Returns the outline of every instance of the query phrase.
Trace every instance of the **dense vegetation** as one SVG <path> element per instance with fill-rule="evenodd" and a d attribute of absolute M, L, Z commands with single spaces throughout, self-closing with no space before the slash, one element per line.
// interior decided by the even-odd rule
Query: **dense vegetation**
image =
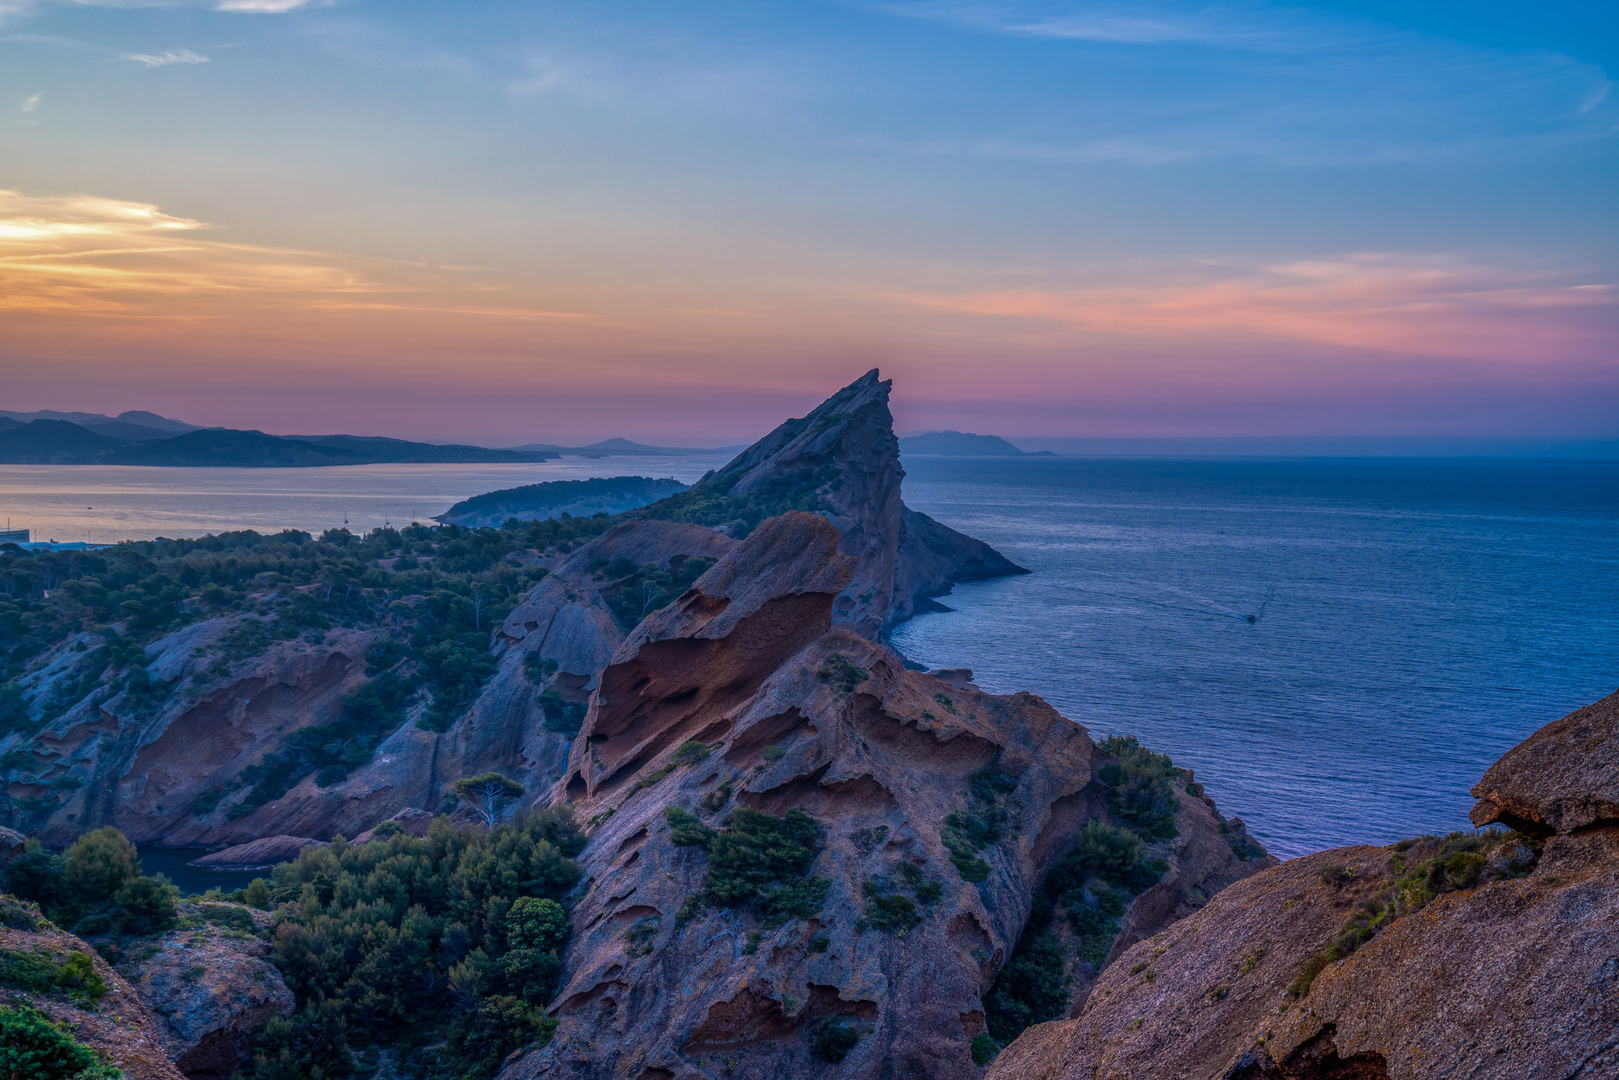
<path fill-rule="evenodd" d="M 92 1049 L 76 1041 L 66 1029 L 31 1007 L 24 1005 L 14 1008 L 0 1007 L 0 1075 L 9 1080 L 118 1080 L 122 1074 L 117 1068 L 103 1062 Z"/>
<path fill-rule="evenodd" d="M 279 905 L 272 957 L 298 1000 L 291 1020 L 272 1020 L 262 1034 L 252 1074 L 254 1080 L 339 1080 L 375 1068 L 385 1053 L 398 1071 L 411 1076 L 487 1080 L 511 1051 L 531 1042 L 546 1043 L 557 1025 L 542 1012 L 560 973 L 559 955 L 572 929 L 561 900 L 581 876 L 573 857 L 585 842 L 566 810 L 536 813 L 488 832 L 458 830 L 441 817 L 421 839 L 401 832 L 364 845 L 306 849 L 294 861 L 278 866 L 252 899 Z"/>
<path fill-rule="evenodd" d="M 988 880 L 991 868 L 977 853 L 997 843 L 1012 832 L 1014 825 L 1009 797 L 1017 788 L 1017 777 L 990 768 L 975 773 L 969 782 L 970 803 L 966 809 L 952 812 L 947 816 L 941 839 L 961 877 L 972 884 Z"/>
<path fill-rule="evenodd" d="M 805 467 L 767 480 L 736 498 L 728 493 L 739 477 L 730 469 L 706 476 L 691 488 L 645 507 L 627 512 L 626 517 L 686 522 L 714 527 L 725 527 L 733 536 L 744 538 L 764 520 L 793 510 L 825 513 L 830 506 L 819 490 L 826 485 L 837 486 L 841 481 L 839 470 L 833 465 L 817 468 Z"/>
<path fill-rule="evenodd" d="M 781 817 L 743 808 L 735 809 L 723 829 L 711 829 L 693 815 L 674 806 L 665 809 L 675 845 L 703 847 L 708 857 L 708 874 L 703 891 L 689 901 L 681 913 L 682 922 L 704 906 L 749 908 L 767 925 L 777 925 L 792 917 L 807 918 L 820 911 L 829 887 L 828 880 L 808 877 L 810 867 L 823 845 L 824 829 L 816 820 L 794 808 Z"/>
<path fill-rule="evenodd" d="M 50 852 L 33 839 L 6 867 L 0 883 L 7 893 L 40 906 L 52 922 L 80 934 L 157 934 L 175 925 L 178 890 L 161 878 L 143 875 L 134 846 L 113 827 L 105 827 L 83 835 L 62 854 Z M 26 912 L 8 914 L 8 919 L 26 916 Z"/>
<path fill-rule="evenodd" d="M 1132 899 L 1162 878 L 1169 865 L 1148 846 L 1154 841 L 1176 837 L 1175 815 L 1180 805 L 1173 786 L 1185 776 L 1167 756 L 1144 749 L 1133 736 L 1102 739 L 1098 748 L 1114 759 L 1099 770 L 1113 824 L 1098 820 L 1087 821 L 1072 851 L 1054 864 L 1034 900 L 1030 917 L 1011 957 L 984 1000 L 988 1033 L 974 1042 L 974 1060 L 986 1061 L 1028 1026 L 1061 1016 L 1069 1003 L 1070 959 L 1099 972 L 1119 932 L 1119 921 Z M 988 870 L 970 847 L 997 834 L 1004 820 L 994 813 L 1005 782 L 985 773 L 975 776 L 973 809 L 948 821 L 945 840 L 965 878 Z M 1056 932 L 1057 915 L 1064 915 L 1067 934 Z"/>
<path fill-rule="evenodd" d="M 591 514 L 598 512 L 615 513 L 639 507 L 685 489 L 685 485 L 672 479 L 635 476 L 551 481 L 485 493 L 457 503 L 442 515 L 442 519 L 459 524 L 497 523 L 513 518 L 528 520 L 558 517 L 564 512 Z"/>

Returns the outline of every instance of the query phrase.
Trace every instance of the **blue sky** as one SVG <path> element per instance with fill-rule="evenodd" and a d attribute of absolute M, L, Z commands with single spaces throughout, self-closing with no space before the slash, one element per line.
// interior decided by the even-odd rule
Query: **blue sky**
<path fill-rule="evenodd" d="M 667 438 L 739 437 L 877 363 L 896 377 L 908 426 L 986 427 L 1032 435 L 1615 435 L 1619 99 L 1611 92 L 1619 19 L 1613 4 L 1102 4 L 1038 2 L 445 4 L 231 0 L 216 4 L 0 3 L 0 287 L 0 362 L 13 368 L 11 408 L 152 408 L 274 430 L 311 430 L 329 419 L 377 433 L 580 437 L 631 432 Z"/>

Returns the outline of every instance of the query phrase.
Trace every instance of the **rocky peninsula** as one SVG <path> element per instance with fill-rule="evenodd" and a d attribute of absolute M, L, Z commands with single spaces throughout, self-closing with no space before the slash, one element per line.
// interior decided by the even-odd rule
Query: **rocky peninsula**
<path fill-rule="evenodd" d="M 1270 1080 L 1619 1075 L 1619 729 L 1619 694 L 1549 726 L 1506 755 L 1475 787 L 1478 832 L 1340 849 L 1280 864 L 1208 798 L 1190 770 L 1124 736 L 1100 739 L 1032 694 L 984 694 L 966 669 L 921 671 L 887 643 L 893 628 L 963 581 L 1025 572 L 993 549 L 906 507 L 886 383 L 872 371 L 686 490 L 613 516 L 395 530 L 124 545 L 111 556 L 0 553 L 22 599 L 0 602 L 8 635 L 0 710 L 4 874 L 119 962 L 91 961 L 124 1018 L 106 1029 L 72 1015 L 87 1043 L 133 1076 L 381 1076 L 699 1080 L 764 1077 Z M 96 842 L 123 861 L 118 881 L 96 887 L 90 846 L 48 853 L 107 825 L 138 842 L 223 849 L 199 863 L 275 869 L 250 889 L 175 909 L 106 828 Z M 91 948 L 9 899 L 13 930 L 63 954 Z M 31 1000 L 67 1019 L 80 990 L 45 979 Z"/>

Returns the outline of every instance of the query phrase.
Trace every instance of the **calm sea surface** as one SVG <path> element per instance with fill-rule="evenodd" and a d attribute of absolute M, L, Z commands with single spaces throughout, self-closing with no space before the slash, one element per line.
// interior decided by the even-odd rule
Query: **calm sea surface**
<path fill-rule="evenodd" d="M 315 532 L 347 523 L 359 533 L 391 522 L 395 526 L 432 519 L 458 501 L 490 491 L 547 481 L 634 475 L 675 478 L 688 483 L 730 459 L 732 454 L 593 458 L 570 457 L 536 464 L 437 465 L 383 465 L 279 469 L 0 465 L 0 521 L 31 529 L 34 540 L 110 542 L 161 537 L 180 538 L 238 529 L 270 531 L 292 528 Z"/>
<path fill-rule="evenodd" d="M 971 667 L 986 691 L 1032 690 L 1096 733 L 1132 733 L 1194 770 L 1227 815 L 1240 815 L 1272 852 L 1288 857 L 1331 846 L 1467 828 L 1468 789 L 1498 756 L 1541 725 L 1619 688 L 1619 463 L 1382 460 L 1226 461 L 1013 460 L 918 458 L 905 461 L 907 503 L 995 546 L 1035 574 L 960 587 L 944 602 L 956 611 L 917 618 L 896 633 L 896 645 L 921 664 Z"/>
<path fill-rule="evenodd" d="M 920 617 L 898 630 L 895 644 L 921 664 L 971 667 L 985 690 L 1036 692 L 1096 733 L 1133 733 L 1195 771 L 1226 813 L 1243 817 L 1272 851 L 1288 857 L 1329 846 L 1465 828 L 1470 786 L 1501 753 L 1536 728 L 1619 687 L 1619 463 L 1464 461 L 1169 461 L 907 458 L 906 502 L 1000 549 L 1034 574 L 960 587 L 946 602 L 957 611 Z M 348 521 L 355 530 L 430 518 L 468 495 L 545 480 L 636 474 L 695 480 L 720 457 L 565 459 L 536 465 L 378 466 L 290 470 L 0 466 L 0 513 L 41 539 L 111 541 L 247 528 L 319 530 Z"/>

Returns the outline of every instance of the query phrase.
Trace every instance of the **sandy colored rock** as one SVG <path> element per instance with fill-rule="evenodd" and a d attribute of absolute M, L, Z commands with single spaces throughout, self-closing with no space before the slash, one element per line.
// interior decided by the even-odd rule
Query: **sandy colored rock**
<path fill-rule="evenodd" d="M 506 1066 L 504 1080 L 546 1077 L 977 1077 L 968 1042 L 985 1028 L 981 999 L 1015 945 L 1046 869 L 1070 848 L 1082 822 L 1105 813 L 1095 771 L 1104 759 L 1086 733 L 1033 695 L 992 696 L 909 670 L 891 651 L 833 622 L 834 606 L 858 564 L 842 551 L 838 531 L 818 515 L 790 513 L 764 523 L 679 600 L 638 627 L 606 668 L 563 782 L 552 792 L 595 830 L 580 859 L 587 876 L 576 901 L 561 990 L 551 1007 L 562 1023 L 554 1041 Z M 739 908 L 687 908 L 706 880 L 708 860 L 701 848 L 674 845 L 666 809 L 672 806 L 716 828 L 738 806 L 779 815 L 799 809 L 821 824 L 824 847 L 810 871 L 828 887 L 818 914 L 772 926 Z M 1202 799 L 1183 800 L 1180 839 L 1163 845 L 1172 870 L 1128 912 L 1126 935 L 1149 933 L 1228 883 L 1266 864 L 1238 860 Z M 991 867 L 983 885 L 964 882 L 940 836 L 945 817 L 970 805 L 973 774 L 987 768 L 1016 777 L 1012 824 L 1000 842 L 979 852 Z M 870 926 L 867 884 L 891 890 L 908 872 L 940 890 L 905 935 Z M 842 1064 L 831 1065 L 810 1052 L 814 1031 L 836 1017 L 862 1033 Z"/>
<path fill-rule="evenodd" d="M 107 988 L 107 994 L 92 1009 L 78 1006 L 62 993 L 28 993 L 0 984 L 0 1005 L 13 1006 L 26 1003 L 67 1028 L 78 1041 L 103 1054 L 106 1060 L 117 1066 L 128 1080 L 183 1080 L 182 1075 L 164 1051 L 157 1020 L 127 981 L 78 937 L 45 926 L 36 932 L 0 926 L 0 948 L 29 952 L 42 947 L 60 959 L 72 951 L 88 954 Z"/>
<path fill-rule="evenodd" d="M 823 402 L 805 417 L 785 422 L 705 480 L 736 498 L 785 484 L 813 484 L 818 503 L 815 511 L 825 515 L 840 532 L 839 551 L 855 560 L 856 572 L 834 601 L 834 622 L 868 638 L 881 639 L 918 610 L 927 610 L 929 598 L 947 593 L 956 583 L 1028 572 L 982 542 L 965 536 L 904 505 L 901 494 L 902 469 L 888 401 L 893 385 L 873 369 Z"/>
<path fill-rule="evenodd" d="M 1569 832 L 1601 822 L 1619 823 L 1619 691 L 1545 726 L 1504 755 L 1472 789 L 1471 794 L 1480 800 L 1469 816 L 1478 827 L 1497 822 L 1540 835 Z"/>
<path fill-rule="evenodd" d="M 305 837 L 277 835 L 230 847 L 193 860 L 187 865 L 217 869 L 238 870 L 259 870 L 293 859 L 306 847 L 325 847 L 327 842 Z"/>
<path fill-rule="evenodd" d="M 1129 950 L 1102 974 L 1078 1018 L 1031 1027 L 1000 1055 L 988 1072 L 989 1080 L 1424 1080 L 1443 1078 L 1619 1077 L 1619 823 L 1589 823 L 1552 836 L 1526 874 L 1531 847 L 1509 837 L 1491 852 L 1478 884 L 1445 891 L 1395 918 L 1358 949 L 1324 966 L 1301 998 L 1289 992 L 1307 961 L 1324 952 L 1368 899 L 1386 900 L 1415 852 L 1445 852 L 1433 838 L 1390 848 L 1346 847 L 1296 859 L 1232 885 L 1203 908 Z M 1527 821 L 1559 829 L 1589 818 L 1609 766 L 1594 741 L 1612 720 L 1614 697 L 1541 729 L 1494 766 L 1475 792 L 1495 796 Z M 1569 768 L 1553 768 L 1560 746 Z"/>
<path fill-rule="evenodd" d="M 291 1016 L 296 1004 L 279 971 L 267 959 L 271 945 L 260 935 L 268 930 L 269 915 L 235 904 L 182 905 L 181 914 L 190 927 L 174 930 L 155 938 L 127 943 L 128 959 L 119 965 L 138 995 L 158 1019 L 157 1036 L 167 1056 L 192 1080 L 224 1080 L 250 1059 L 254 1031 L 273 1016 Z M 234 916 L 229 921 L 251 920 L 252 931 L 221 924 L 221 916 Z"/>

